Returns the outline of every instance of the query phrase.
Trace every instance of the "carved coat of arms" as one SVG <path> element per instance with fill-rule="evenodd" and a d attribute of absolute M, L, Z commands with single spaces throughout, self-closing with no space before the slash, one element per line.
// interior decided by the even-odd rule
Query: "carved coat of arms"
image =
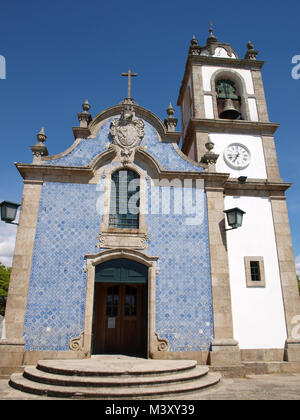
<path fill-rule="evenodd" d="M 142 140 L 144 136 L 144 122 L 140 119 L 136 118 L 134 112 L 131 108 L 124 109 L 120 117 L 113 119 L 110 130 L 110 134 L 114 141 L 113 145 L 119 155 L 120 161 L 125 165 L 134 161 L 135 152 L 140 145 Z"/>

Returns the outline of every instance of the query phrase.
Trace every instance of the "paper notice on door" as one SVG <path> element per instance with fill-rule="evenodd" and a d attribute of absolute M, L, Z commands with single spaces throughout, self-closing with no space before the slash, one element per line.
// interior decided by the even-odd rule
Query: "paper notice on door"
<path fill-rule="evenodd" d="M 108 329 L 115 329 L 116 327 L 116 318 L 108 318 L 108 326 L 107 324 Z"/>

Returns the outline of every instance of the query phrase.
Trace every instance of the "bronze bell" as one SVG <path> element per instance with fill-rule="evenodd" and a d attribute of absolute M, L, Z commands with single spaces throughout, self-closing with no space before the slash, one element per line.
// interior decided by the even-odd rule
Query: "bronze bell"
<path fill-rule="evenodd" d="M 235 120 L 240 117 L 241 114 L 237 107 L 234 103 L 232 99 L 226 99 L 224 103 L 224 108 L 222 112 L 220 114 L 220 118 L 223 119 L 230 119 Z"/>

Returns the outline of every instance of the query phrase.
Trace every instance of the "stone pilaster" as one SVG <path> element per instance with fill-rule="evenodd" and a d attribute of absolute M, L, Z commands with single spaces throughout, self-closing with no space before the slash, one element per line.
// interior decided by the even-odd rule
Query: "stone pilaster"
<path fill-rule="evenodd" d="M 300 315 L 300 300 L 297 281 L 294 256 L 291 237 L 290 228 L 285 196 L 270 196 L 271 201 L 278 257 L 283 296 L 288 338 L 286 343 L 285 354 L 285 360 L 291 362 L 300 362 L 300 340 L 297 333 L 295 337 L 295 324 Z"/>
<path fill-rule="evenodd" d="M 266 166 L 267 175 L 269 180 L 280 182 L 281 180 L 280 176 L 278 163 L 276 150 L 275 146 L 274 137 L 272 136 L 262 136 L 262 143 L 263 147 Z"/>
<path fill-rule="evenodd" d="M 193 66 L 192 77 L 193 95 L 192 99 L 193 105 L 193 109 L 194 115 L 191 117 L 198 118 L 205 118 L 204 96 L 203 86 L 202 67 L 203 66 Z"/>
<path fill-rule="evenodd" d="M 261 72 L 258 68 L 258 70 L 252 70 L 252 75 L 257 106 L 259 121 L 265 122 L 269 122 L 269 117 L 267 108 L 266 99 Z"/>
<path fill-rule="evenodd" d="M 224 192 L 223 188 L 211 187 L 206 187 L 208 214 L 211 272 L 213 302 L 214 324 L 214 338 L 212 345 L 210 356 L 210 363 L 215 366 L 222 365 L 237 365 L 241 363 L 241 359 L 238 342 L 234 340 L 232 309 L 229 272 L 228 255 L 226 241 L 224 205 Z"/>
<path fill-rule="evenodd" d="M 32 260 L 34 243 L 39 207 L 42 184 L 40 181 L 25 181 L 22 204 L 17 235 L 11 276 L 7 303 L 5 316 L 6 324 L 6 340 L 0 341 L 0 353 L 4 352 L 5 354 L 0 354 L 0 368 L 8 366 L 17 366 L 22 364 L 24 349 L 23 330 L 27 299 L 28 288 L 30 280 Z"/>

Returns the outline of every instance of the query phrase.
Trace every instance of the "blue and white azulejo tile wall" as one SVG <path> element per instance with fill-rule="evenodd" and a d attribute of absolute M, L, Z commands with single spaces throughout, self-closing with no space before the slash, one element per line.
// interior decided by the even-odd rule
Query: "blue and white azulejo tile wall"
<path fill-rule="evenodd" d="M 87 253 L 95 253 L 95 245 L 99 231 L 101 217 L 96 210 L 96 205 L 98 194 L 96 185 L 89 185 L 58 183 L 45 183 L 43 186 L 34 249 L 31 278 L 29 289 L 24 331 L 26 350 L 37 351 L 64 351 L 69 349 L 69 341 L 73 338 L 80 336 L 84 323 L 86 284 L 85 262 L 84 257 Z"/>
<path fill-rule="evenodd" d="M 102 218 L 98 204 L 102 189 L 98 185 L 45 182 L 42 191 L 35 242 L 24 329 L 24 337 L 27 351 L 68 351 L 70 340 L 81 335 L 84 327 L 86 287 L 85 254 L 94 254 Z M 151 207 L 156 202 L 150 194 L 160 198 L 162 187 L 158 187 L 157 195 L 147 180 L 148 189 L 149 213 L 146 218 L 149 240 L 147 254 L 159 257 L 159 271 L 156 281 L 156 331 L 162 337 L 168 339 L 171 352 L 208 350 L 213 334 L 212 296 L 210 274 L 208 228 L 205 192 L 200 190 L 201 200 L 195 205 L 198 222 L 194 224 L 188 222 L 188 217 L 174 212 L 174 192 L 171 187 L 170 214 L 152 214 Z M 106 150 L 105 145 L 111 141 L 109 134 L 110 120 L 101 127 L 96 139 L 82 140 L 74 150 L 60 159 L 46 161 L 48 165 L 71 166 L 86 166 L 98 155 Z M 164 169 L 176 171 L 202 171 L 202 169 L 193 165 L 181 158 L 171 144 L 159 142 L 155 129 L 145 121 L 145 136 L 141 145 L 147 146 L 147 151 L 158 160 Z"/>

